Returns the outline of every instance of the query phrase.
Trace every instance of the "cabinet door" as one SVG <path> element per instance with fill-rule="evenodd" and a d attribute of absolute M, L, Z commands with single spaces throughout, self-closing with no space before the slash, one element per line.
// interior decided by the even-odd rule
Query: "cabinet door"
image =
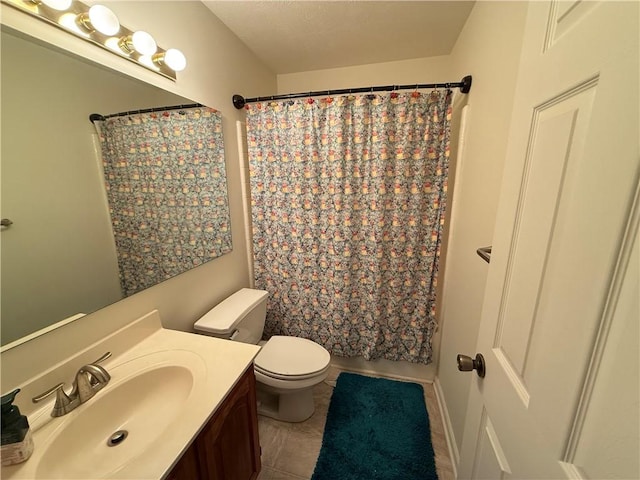
<path fill-rule="evenodd" d="M 199 461 L 195 447 L 191 446 L 183 455 L 176 465 L 174 467 L 166 480 L 197 480 L 202 478 L 198 465 L 198 461 Z"/>
<path fill-rule="evenodd" d="M 203 476 L 208 480 L 255 480 L 260 472 L 260 450 L 258 436 L 256 395 L 255 390 L 255 379 L 252 366 L 241 378 L 230 394 L 198 437 L 196 445 Z"/>

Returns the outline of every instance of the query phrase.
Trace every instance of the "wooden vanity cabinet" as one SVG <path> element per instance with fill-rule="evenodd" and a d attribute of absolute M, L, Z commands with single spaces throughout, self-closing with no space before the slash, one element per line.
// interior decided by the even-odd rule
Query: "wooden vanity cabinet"
<path fill-rule="evenodd" d="M 166 480 L 176 480 L 199 479 L 205 478 L 200 473 L 200 469 L 198 463 L 198 459 L 196 449 L 193 443 L 183 455 L 166 478 Z"/>
<path fill-rule="evenodd" d="M 203 429 L 169 474 L 166 480 L 256 480 L 261 468 L 260 449 L 258 431 L 255 378 L 252 365 L 246 371 Z"/>

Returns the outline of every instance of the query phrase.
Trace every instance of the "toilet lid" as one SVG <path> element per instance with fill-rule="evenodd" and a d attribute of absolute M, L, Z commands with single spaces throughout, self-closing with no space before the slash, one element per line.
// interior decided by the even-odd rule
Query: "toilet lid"
<path fill-rule="evenodd" d="M 280 376 L 307 376 L 325 370 L 330 363 L 330 354 L 326 349 L 310 340 L 296 337 L 282 336 L 272 336 L 262 348 L 254 360 L 255 367 L 260 371 Z"/>

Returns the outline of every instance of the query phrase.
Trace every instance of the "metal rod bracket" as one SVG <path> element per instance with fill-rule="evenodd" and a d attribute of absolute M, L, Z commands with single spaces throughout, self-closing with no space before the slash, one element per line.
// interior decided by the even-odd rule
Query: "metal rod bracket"
<path fill-rule="evenodd" d="M 234 94 L 232 98 L 232 100 L 233 104 L 236 109 L 241 109 L 246 105 L 245 98 L 242 96 L 238 94 Z"/>

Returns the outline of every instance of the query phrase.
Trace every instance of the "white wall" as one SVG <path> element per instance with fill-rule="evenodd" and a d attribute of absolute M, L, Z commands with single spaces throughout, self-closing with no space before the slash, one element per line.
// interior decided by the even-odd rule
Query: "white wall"
<path fill-rule="evenodd" d="M 248 285 L 240 179 L 235 122 L 244 116 L 231 105 L 231 94 L 260 95 L 274 94 L 276 90 L 276 77 L 200 2 L 107 2 L 127 28 L 147 30 L 155 36 L 159 45 L 164 48 L 174 47 L 183 50 L 188 60 L 187 70 L 179 73 L 175 83 L 44 23 L 2 5 L 2 23 L 93 60 L 182 96 L 218 109 L 222 111 L 234 251 L 204 265 L 126 299 L 44 336 L 2 354 L 2 392 L 19 383 L 24 379 L 52 366 L 63 358 L 153 309 L 159 309 L 165 327 L 190 331 L 192 323 L 210 308 L 237 289 Z"/>
<path fill-rule="evenodd" d="M 474 356 L 488 266 L 476 253 L 477 248 L 491 245 L 505 154 L 527 5 L 519 2 L 476 2 L 450 57 L 453 76 L 458 77 L 470 72 L 473 76 L 473 85 L 468 98 L 468 111 L 464 154 L 455 199 L 456 214 L 452 220 L 453 235 L 449 239 L 445 278 L 446 284 L 441 312 L 442 332 L 438 378 L 450 421 L 449 427 L 457 448 L 461 448 L 471 374 L 457 371 L 456 357 L 458 353 Z"/>

